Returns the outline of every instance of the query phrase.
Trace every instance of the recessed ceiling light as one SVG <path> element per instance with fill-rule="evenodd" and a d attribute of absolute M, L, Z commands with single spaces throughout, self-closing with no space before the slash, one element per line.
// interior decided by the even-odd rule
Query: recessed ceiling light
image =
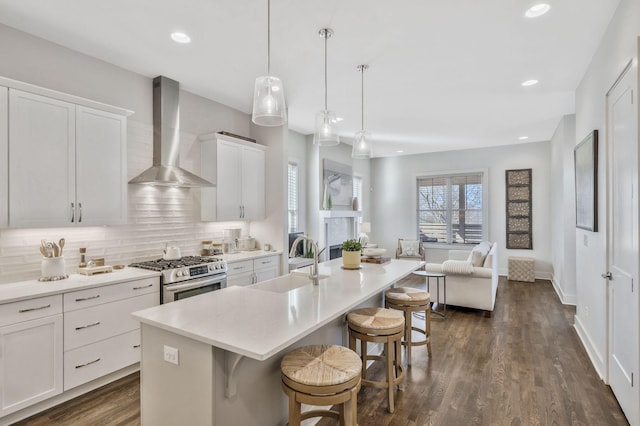
<path fill-rule="evenodd" d="M 402 153 L 405 151 L 403 150 L 397 150 L 396 153 Z"/>
<path fill-rule="evenodd" d="M 524 140 L 528 139 L 528 136 L 521 136 L 517 139 L 522 140 Z"/>
<path fill-rule="evenodd" d="M 171 39 L 178 43 L 184 44 L 189 43 L 191 42 L 191 38 L 186 33 L 180 32 L 175 32 L 171 33 Z"/>
<path fill-rule="evenodd" d="M 336 117 L 336 122 L 340 122 L 344 120 L 343 119 L 342 117 Z"/>
<path fill-rule="evenodd" d="M 526 87 L 535 85 L 539 83 L 539 81 L 535 79 L 530 79 L 532 80 L 527 80 L 521 83 L 522 86 Z"/>
<path fill-rule="evenodd" d="M 540 3 L 532 6 L 525 12 L 525 16 L 529 18 L 535 18 L 543 15 L 549 11 L 550 9 L 550 5 L 546 3 Z"/>

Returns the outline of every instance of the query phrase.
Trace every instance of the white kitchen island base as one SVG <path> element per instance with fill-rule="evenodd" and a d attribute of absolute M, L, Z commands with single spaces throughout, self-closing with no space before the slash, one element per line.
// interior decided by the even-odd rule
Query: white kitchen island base
<path fill-rule="evenodd" d="M 287 399 L 281 388 L 280 363 L 284 355 L 293 348 L 309 344 L 346 344 L 345 313 L 360 306 L 381 306 L 383 291 L 422 265 L 419 261 L 397 260 L 384 265 L 366 264 L 361 270 L 349 271 L 341 269 L 341 259 L 321 264 L 320 273 L 325 276 L 317 286 L 305 281 L 307 277 L 287 275 L 249 287 L 233 287 L 137 312 L 132 315 L 142 322 L 141 396 L 141 418 L 143 426 L 177 425 L 260 426 L 280 425 L 286 423 L 288 408 Z"/>

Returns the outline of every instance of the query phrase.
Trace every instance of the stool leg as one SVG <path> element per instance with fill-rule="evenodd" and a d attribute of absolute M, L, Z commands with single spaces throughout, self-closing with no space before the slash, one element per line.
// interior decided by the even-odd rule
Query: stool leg
<path fill-rule="evenodd" d="M 351 398 L 343 404 L 344 422 L 345 426 L 357 426 L 357 392 L 355 386 L 351 391 Z"/>
<path fill-rule="evenodd" d="M 396 340 L 394 344 L 396 350 L 395 355 L 395 361 L 394 363 L 396 367 L 395 371 L 395 375 L 394 378 L 400 377 L 402 365 L 401 354 L 401 349 L 402 345 L 400 340 Z M 402 389 L 402 386 L 399 382 L 397 386 L 399 388 L 397 389 Z"/>
<path fill-rule="evenodd" d="M 289 421 L 288 426 L 300 426 L 301 422 L 301 404 L 297 400 L 295 391 L 294 392 L 289 393 Z"/>
<path fill-rule="evenodd" d="M 427 347 L 429 356 L 431 357 L 432 353 L 431 348 L 431 343 L 430 322 L 430 311 L 429 307 L 430 303 L 427 303 L 427 306 L 425 310 L 425 327 L 427 342 Z"/>
<path fill-rule="evenodd" d="M 367 350 L 368 344 L 366 341 L 360 340 L 361 345 L 361 349 L 362 369 L 362 376 L 361 374 L 362 379 L 366 379 L 367 363 Z"/>
<path fill-rule="evenodd" d="M 410 367 L 411 365 L 412 337 L 412 319 L 413 313 L 409 310 L 405 310 L 405 336 L 406 350 L 407 366 Z"/>
<path fill-rule="evenodd" d="M 390 346 L 394 343 L 388 338 L 385 344 L 386 349 L 387 375 L 388 396 L 389 402 L 389 412 L 393 413 L 395 409 L 394 404 L 394 390 L 395 386 L 393 384 L 394 376 L 394 357 L 396 351 Z"/>

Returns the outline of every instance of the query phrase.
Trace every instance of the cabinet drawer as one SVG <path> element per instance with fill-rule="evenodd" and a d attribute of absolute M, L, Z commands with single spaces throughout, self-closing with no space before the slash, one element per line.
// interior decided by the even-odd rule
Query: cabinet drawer
<path fill-rule="evenodd" d="M 92 343 L 139 328 L 139 322 L 131 317 L 131 313 L 135 311 L 158 305 L 159 303 L 155 294 L 148 294 L 140 296 L 65 313 L 64 326 L 64 345 L 65 351 Z"/>
<path fill-rule="evenodd" d="M 144 294 L 152 293 L 156 294 L 159 302 L 159 277 L 152 277 L 144 279 L 131 281 L 118 284 L 108 285 L 67 293 L 64 294 L 64 311 L 66 312 L 128 298 Z"/>
<path fill-rule="evenodd" d="M 48 296 L 4 304 L 0 305 L 0 326 L 3 326 L 62 313 L 62 295 Z"/>
<path fill-rule="evenodd" d="M 270 257 L 266 257 L 255 259 L 254 260 L 254 270 L 258 270 L 260 269 L 277 267 L 279 262 L 279 256 L 268 256 Z"/>
<path fill-rule="evenodd" d="M 64 352 L 64 387 L 65 391 L 140 361 L 140 330 L 134 330 L 129 332 L 69 351 Z"/>
<path fill-rule="evenodd" d="M 246 260 L 244 261 L 236 262 L 228 264 L 228 268 L 227 275 L 231 276 L 248 272 L 253 272 L 253 260 Z"/>

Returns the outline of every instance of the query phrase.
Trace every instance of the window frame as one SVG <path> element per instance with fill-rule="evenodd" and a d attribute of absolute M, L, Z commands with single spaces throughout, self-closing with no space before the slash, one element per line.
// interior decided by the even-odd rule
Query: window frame
<path fill-rule="evenodd" d="M 414 209 L 416 238 L 420 240 L 419 215 L 419 179 L 430 178 L 448 178 L 458 176 L 464 176 L 476 174 L 482 174 L 481 180 L 483 189 L 482 200 L 483 209 L 482 210 L 482 235 L 481 240 L 486 241 L 489 235 L 489 212 L 490 208 L 489 201 L 489 170 L 485 168 L 479 169 L 469 169 L 438 171 L 434 171 L 419 173 L 414 176 L 414 192 L 415 196 L 414 200 L 415 204 Z M 445 249 L 466 248 L 475 246 L 475 243 L 436 242 L 420 242 L 424 248 L 434 248 Z M 449 186 L 446 196 L 450 204 L 451 191 Z"/>
<path fill-rule="evenodd" d="M 289 160 L 287 164 L 287 231 L 288 233 L 295 232 L 299 232 L 300 218 L 299 219 L 300 209 L 300 178 L 300 167 L 297 161 Z M 296 206 L 295 210 L 296 224 L 296 229 L 292 230 L 291 228 L 290 217 L 292 211 L 289 207 L 290 197 L 290 186 L 289 169 L 291 166 L 295 167 L 295 174 L 296 172 L 295 181 L 295 195 L 296 201 L 295 199 Z"/>

